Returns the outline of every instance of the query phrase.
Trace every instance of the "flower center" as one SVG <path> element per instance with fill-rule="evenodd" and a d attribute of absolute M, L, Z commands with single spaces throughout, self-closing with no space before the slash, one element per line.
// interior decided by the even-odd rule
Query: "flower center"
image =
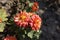
<path fill-rule="evenodd" d="M 23 20 L 27 17 L 23 15 L 21 17 L 22 21 Z"/>
<path fill-rule="evenodd" d="M 39 22 L 39 20 L 37 20 L 34 22 L 38 24 Z"/>

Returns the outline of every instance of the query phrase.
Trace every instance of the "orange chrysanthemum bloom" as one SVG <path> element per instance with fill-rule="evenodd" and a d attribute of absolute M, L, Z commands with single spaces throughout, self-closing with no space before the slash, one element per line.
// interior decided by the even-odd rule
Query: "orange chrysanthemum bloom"
<path fill-rule="evenodd" d="M 28 25 L 29 17 L 28 13 L 24 11 L 22 13 L 22 11 L 14 17 L 14 21 L 15 21 L 17 25 L 25 27 Z"/>
<path fill-rule="evenodd" d="M 32 29 L 32 30 L 36 30 L 36 31 L 40 29 L 41 28 L 41 24 L 42 20 L 41 19 L 38 15 L 32 13 L 28 13 L 31 14 L 31 18 L 30 23 L 29 23 Z"/>
<path fill-rule="evenodd" d="M 6 36 L 8 37 L 4 38 L 4 40 L 18 40 L 13 36 Z"/>
<path fill-rule="evenodd" d="M 37 6 L 38 6 L 38 2 L 34 2 L 34 5 Z"/>
<path fill-rule="evenodd" d="M 32 11 L 37 11 L 38 9 L 38 2 L 34 2 L 33 6 L 32 7 Z"/>

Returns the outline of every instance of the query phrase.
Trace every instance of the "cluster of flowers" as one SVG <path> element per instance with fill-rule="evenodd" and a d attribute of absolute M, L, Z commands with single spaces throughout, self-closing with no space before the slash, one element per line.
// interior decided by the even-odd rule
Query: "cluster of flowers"
<path fill-rule="evenodd" d="M 21 12 L 15 15 L 14 17 L 14 21 L 18 26 L 26 28 L 27 26 L 28 28 L 29 24 L 33 31 L 34 30 L 39 30 L 41 25 L 42 20 L 40 19 L 42 18 L 38 17 L 40 16 L 32 12 L 29 12 L 29 13 L 25 11 L 21 11 Z"/>

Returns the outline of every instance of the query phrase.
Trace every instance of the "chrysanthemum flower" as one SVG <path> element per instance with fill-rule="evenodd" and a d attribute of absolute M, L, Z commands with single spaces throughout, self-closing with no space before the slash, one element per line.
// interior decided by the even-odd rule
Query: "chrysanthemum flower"
<path fill-rule="evenodd" d="M 34 2 L 34 5 L 37 6 L 38 6 L 38 2 Z"/>
<path fill-rule="evenodd" d="M 29 23 L 32 29 L 32 30 L 36 30 L 36 31 L 40 29 L 42 20 L 41 19 L 37 14 L 30 13 L 28 14 L 31 14 L 31 19 Z"/>
<path fill-rule="evenodd" d="M 12 36 L 7 36 L 7 37 L 3 39 L 5 40 L 17 40 L 16 37 Z"/>
<path fill-rule="evenodd" d="M 33 6 L 32 7 L 32 11 L 37 11 L 38 9 L 38 2 L 34 2 Z"/>
<path fill-rule="evenodd" d="M 28 25 L 29 17 L 28 13 L 24 11 L 23 12 L 21 11 L 20 13 L 16 14 L 16 17 L 15 15 L 14 20 L 18 26 L 19 25 L 21 28 L 22 26 L 25 27 Z"/>

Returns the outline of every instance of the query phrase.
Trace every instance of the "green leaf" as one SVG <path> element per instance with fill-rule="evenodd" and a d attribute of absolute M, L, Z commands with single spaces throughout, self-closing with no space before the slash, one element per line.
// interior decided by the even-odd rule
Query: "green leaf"
<path fill-rule="evenodd" d="M 3 21 L 7 21 L 9 19 L 5 18 L 8 16 L 5 9 L 3 8 L 1 9 L 0 10 L 0 17 L 2 20 Z"/>
<path fill-rule="evenodd" d="M 25 10 L 28 12 L 32 11 L 31 10 L 31 7 L 30 7 Z"/>
<path fill-rule="evenodd" d="M 21 35 L 23 36 L 24 39 L 25 37 L 25 35 Z"/>
<path fill-rule="evenodd" d="M 6 23 L 0 23 L 0 32 L 3 32 L 5 24 Z"/>
<path fill-rule="evenodd" d="M 5 9 L 3 8 L 1 8 L 0 11 L 0 20 L 1 18 L 2 22 L 0 22 L 0 32 L 3 32 L 4 28 L 6 23 L 4 22 L 8 20 L 7 17 L 8 16 Z"/>
<path fill-rule="evenodd" d="M 30 31 L 28 34 L 28 37 L 33 38 L 33 35 L 34 31 Z"/>
<path fill-rule="evenodd" d="M 31 7 L 33 4 L 34 3 L 29 3 L 29 7 Z"/>
<path fill-rule="evenodd" d="M 41 31 L 37 32 L 33 35 L 37 38 L 38 40 L 41 33 Z"/>

